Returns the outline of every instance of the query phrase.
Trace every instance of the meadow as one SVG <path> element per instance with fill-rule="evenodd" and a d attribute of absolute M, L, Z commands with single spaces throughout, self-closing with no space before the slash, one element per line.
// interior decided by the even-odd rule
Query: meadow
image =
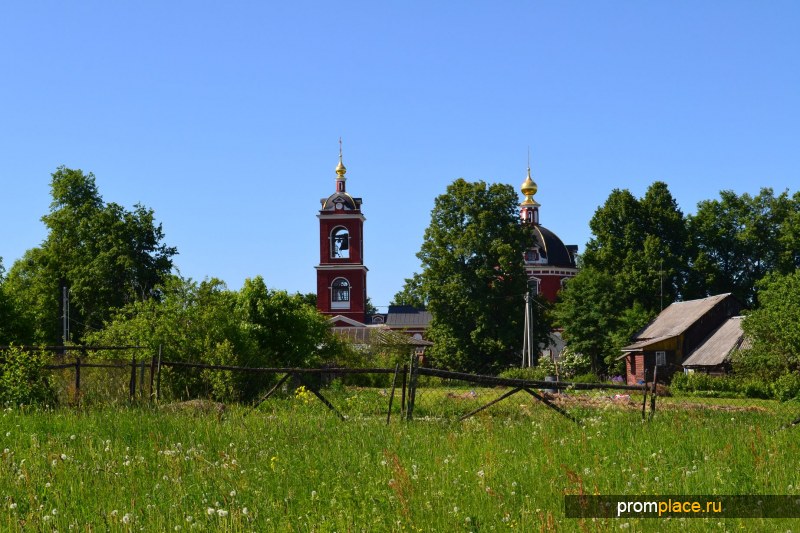
<path fill-rule="evenodd" d="M 395 417 L 388 426 L 385 415 L 355 409 L 359 402 L 372 406 L 372 389 L 332 391 L 333 403 L 351 407 L 344 422 L 303 391 L 265 402 L 258 409 L 231 406 L 222 414 L 141 406 L 4 410 L 0 419 L 0 531 L 419 531 L 783 531 L 800 530 L 797 519 L 565 519 L 564 494 L 800 494 L 800 445 L 796 428 L 779 430 L 773 416 L 762 412 L 735 412 L 690 409 L 661 411 L 645 423 L 634 409 L 610 408 L 581 411 L 582 427 L 526 397 L 515 397 L 464 422 L 424 415 L 410 422 Z"/>

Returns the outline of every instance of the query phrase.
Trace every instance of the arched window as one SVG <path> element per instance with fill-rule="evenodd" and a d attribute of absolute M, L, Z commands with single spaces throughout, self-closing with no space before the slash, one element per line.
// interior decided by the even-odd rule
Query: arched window
<path fill-rule="evenodd" d="M 338 278 L 333 281 L 331 288 L 331 309 L 350 309 L 350 284 L 345 278 Z"/>
<path fill-rule="evenodd" d="M 331 247 L 331 258 L 349 258 L 350 256 L 349 252 L 350 246 L 349 232 L 345 227 L 335 227 L 331 233 L 331 239 L 330 243 Z"/>

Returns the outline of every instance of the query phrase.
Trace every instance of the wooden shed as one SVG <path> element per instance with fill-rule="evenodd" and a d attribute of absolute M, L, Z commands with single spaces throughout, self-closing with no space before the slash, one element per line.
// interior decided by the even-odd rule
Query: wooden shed
<path fill-rule="evenodd" d="M 676 371 L 683 371 L 682 363 L 718 328 L 731 317 L 739 314 L 741 306 L 737 299 L 730 293 L 700 299 L 673 303 L 665 309 L 641 331 L 634 336 L 632 343 L 622 349 L 626 365 L 626 382 L 631 385 L 652 380 L 655 368 L 658 367 L 658 381 L 667 383 Z"/>
<path fill-rule="evenodd" d="M 744 347 L 745 339 L 742 327 L 743 316 L 736 316 L 728 319 L 705 339 L 698 347 L 688 354 L 682 364 L 683 368 L 690 372 L 701 372 L 713 375 L 723 375 L 729 371 L 731 356 L 734 352 Z"/>

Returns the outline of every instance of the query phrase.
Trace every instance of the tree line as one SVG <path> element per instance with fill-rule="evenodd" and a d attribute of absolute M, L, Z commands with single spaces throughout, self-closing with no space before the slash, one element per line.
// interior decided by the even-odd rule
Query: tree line
<path fill-rule="evenodd" d="M 5 272 L 0 261 L 0 345 L 16 344 L 59 345 L 63 342 L 64 309 L 62 295 L 65 287 L 68 293 L 69 343 L 92 345 L 133 345 L 147 347 L 154 353 L 162 346 L 164 359 L 241 366 L 304 366 L 353 355 L 344 342 L 333 335 L 325 317 L 317 312 L 315 295 L 292 294 L 269 288 L 260 276 L 246 280 L 241 290 L 230 290 L 223 281 L 213 278 L 198 282 L 176 275 L 173 262 L 177 249 L 165 243 L 164 233 L 152 210 L 137 204 L 131 211 L 102 199 L 93 174 L 61 167 L 52 174 L 50 211 L 41 218 L 49 232 L 39 247 L 31 248 Z M 166 376 L 166 384 L 178 392 L 192 396 L 207 395 L 224 400 L 248 400 L 266 385 L 245 374 L 204 372 Z M 3 369 L 11 377 L 20 369 Z"/>
<path fill-rule="evenodd" d="M 761 307 L 774 305 L 772 300 L 763 303 L 757 298 L 760 288 L 770 287 L 795 273 L 800 264 L 800 193 L 777 193 L 765 187 L 755 196 L 722 190 L 718 199 L 700 201 L 694 214 L 684 215 L 665 182 L 655 181 L 640 199 L 627 190 L 614 189 L 589 221 L 592 236 L 579 260 L 579 273 L 567 283 L 554 307 L 540 298 L 535 306 L 538 337 L 543 343 L 552 327 L 560 327 L 571 350 L 589 358 L 594 372 L 605 375 L 623 372 L 616 359 L 631 337 L 671 302 L 731 292 L 752 312 L 750 332 L 761 340 L 764 333 L 754 329 Z M 435 343 L 429 355 L 448 367 L 475 371 L 498 370 L 520 362 L 525 281 L 523 252 L 533 238 L 518 217 L 518 197 L 511 186 L 457 180 L 436 200 L 420 251 L 421 271 L 407 280 L 392 302 L 427 307 L 434 317 L 428 335 Z M 785 305 L 786 319 L 800 332 L 800 312 Z M 791 348 L 796 359 L 800 354 L 800 346 L 795 340 Z M 763 354 L 767 343 L 758 343 Z"/>

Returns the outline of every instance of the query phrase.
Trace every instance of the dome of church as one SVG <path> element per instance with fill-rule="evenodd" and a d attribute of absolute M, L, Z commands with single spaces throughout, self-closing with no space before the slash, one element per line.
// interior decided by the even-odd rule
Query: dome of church
<path fill-rule="evenodd" d="M 557 235 L 548 229 L 540 225 L 533 225 L 532 232 L 534 236 L 534 247 L 538 247 L 541 258 L 547 262 L 547 265 L 555 267 L 572 268 L 576 267 L 574 255 Z"/>

